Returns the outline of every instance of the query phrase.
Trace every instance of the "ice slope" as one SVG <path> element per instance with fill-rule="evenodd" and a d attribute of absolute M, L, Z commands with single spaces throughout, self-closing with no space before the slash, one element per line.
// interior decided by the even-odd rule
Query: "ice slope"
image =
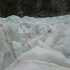
<path fill-rule="evenodd" d="M 0 18 L 0 70 L 24 70 L 22 69 L 27 70 L 69 70 L 70 68 L 70 15 L 61 16 L 55 17 L 39 18 L 30 17 L 24 16 L 26 17 L 21 18 L 17 16 L 11 15 L 13 16 L 10 16 L 6 18 Z"/>
<path fill-rule="evenodd" d="M 38 46 L 34 47 L 36 48 L 31 49 L 31 50 L 24 53 L 19 57 L 18 57 L 12 65 L 9 65 L 11 66 L 4 70 L 69 70 L 69 68 L 65 68 L 68 67 L 70 67 L 70 59 L 65 58 L 65 57 L 61 52 L 54 50 L 55 51 L 48 49 L 42 48 Z M 65 67 L 63 67 L 64 65 Z"/>

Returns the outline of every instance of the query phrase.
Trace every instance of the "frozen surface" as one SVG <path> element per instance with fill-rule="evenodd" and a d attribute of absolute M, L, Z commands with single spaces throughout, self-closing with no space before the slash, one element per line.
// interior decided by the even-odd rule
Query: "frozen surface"
<path fill-rule="evenodd" d="M 17 16 L 11 15 L 13 16 L 10 16 L 6 18 L 0 18 L 0 70 L 70 70 L 70 15 L 61 16 L 57 17 L 53 17 L 49 18 L 50 17 L 44 18 L 38 18 L 30 17 L 24 16 L 26 17 L 21 18 Z"/>

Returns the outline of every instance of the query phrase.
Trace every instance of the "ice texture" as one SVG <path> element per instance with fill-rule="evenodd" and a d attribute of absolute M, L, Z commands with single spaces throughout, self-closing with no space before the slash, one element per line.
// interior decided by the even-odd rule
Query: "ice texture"
<path fill-rule="evenodd" d="M 69 15 L 54 17 L 37 18 L 31 17 L 26 16 L 22 18 L 21 18 L 17 16 L 13 15 L 11 16 L 10 16 L 6 18 L 0 18 L 0 70 L 70 70 L 70 15 Z"/>

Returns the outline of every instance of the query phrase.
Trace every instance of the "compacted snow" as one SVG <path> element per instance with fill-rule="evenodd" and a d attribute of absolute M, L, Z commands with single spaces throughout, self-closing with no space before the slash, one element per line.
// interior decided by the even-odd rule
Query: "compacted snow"
<path fill-rule="evenodd" d="M 13 16 L 10 16 L 6 18 L 0 18 L 0 70 L 70 70 L 70 15 L 61 16 L 55 17 L 39 18 L 30 17 L 24 16 L 26 17 L 21 18 L 17 16 L 11 15 Z"/>

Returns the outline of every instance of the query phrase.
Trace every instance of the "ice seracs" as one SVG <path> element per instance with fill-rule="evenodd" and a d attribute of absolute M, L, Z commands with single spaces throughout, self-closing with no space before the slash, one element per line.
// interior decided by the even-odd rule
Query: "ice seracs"
<path fill-rule="evenodd" d="M 23 70 L 23 69 L 26 70 L 30 69 L 44 70 L 48 69 L 52 70 L 56 70 L 56 69 L 60 70 L 60 68 L 64 70 L 70 69 L 70 15 L 61 16 L 57 17 L 53 17 L 39 18 L 30 17 L 26 16 L 22 18 L 12 15 L 14 16 L 10 16 L 6 18 L 0 18 L 0 70 L 20 70 L 18 69 Z"/>

